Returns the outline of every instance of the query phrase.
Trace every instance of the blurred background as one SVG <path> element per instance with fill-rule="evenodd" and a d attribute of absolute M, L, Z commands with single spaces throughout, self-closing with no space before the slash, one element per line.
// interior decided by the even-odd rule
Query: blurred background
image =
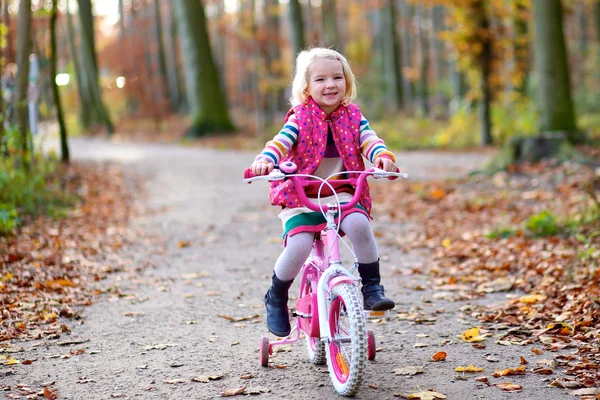
<path fill-rule="evenodd" d="M 336 48 L 348 58 L 359 83 L 357 102 L 376 131 L 395 149 L 442 148 L 501 145 L 514 135 L 535 135 L 543 131 L 579 131 L 593 139 L 600 135 L 600 0 L 543 0 L 536 11 L 531 0 L 166 0 L 2 0 L 1 60 L 4 121 L 17 121 L 17 84 L 19 48 L 30 34 L 29 61 L 27 100 L 30 105 L 27 114 L 37 116 L 42 127 L 58 118 L 51 83 L 57 83 L 67 133 L 71 135 L 106 132 L 136 139 L 161 140 L 226 135 L 226 146 L 257 148 L 277 133 L 289 105 L 288 100 L 295 56 L 303 47 L 320 46 Z M 543 126 L 552 110 L 545 109 L 547 100 L 560 100 L 558 126 Z M 51 49 L 51 34 L 56 36 L 56 52 Z M 31 12 L 29 26 L 22 13 Z M 56 71 L 51 68 L 53 55 L 56 59 Z"/>

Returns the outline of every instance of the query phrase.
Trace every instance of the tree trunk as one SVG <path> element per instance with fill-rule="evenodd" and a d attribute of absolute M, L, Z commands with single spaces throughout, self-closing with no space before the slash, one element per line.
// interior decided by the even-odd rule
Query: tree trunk
<path fill-rule="evenodd" d="M 154 24 L 157 47 L 157 58 L 161 83 L 162 90 L 161 91 L 163 99 L 168 99 L 171 109 L 174 109 L 176 105 L 176 100 L 170 97 L 170 92 L 168 89 L 168 77 L 166 64 L 165 51 L 163 42 L 162 25 L 162 21 L 159 0 L 153 0 L 154 8 L 154 16 L 155 20 Z"/>
<path fill-rule="evenodd" d="M 596 0 L 594 5 L 593 6 L 595 29 L 596 27 L 595 33 L 596 31 L 596 39 L 597 45 L 599 45 L 600 47 L 600 0 Z"/>
<path fill-rule="evenodd" d="M 292 52 L 293 62 L 295 65 L 295 60 L 297 55 L 305 48 L 304 29 L 303 23 L 302 10 L 299 0 L 289 0 L 288 6 L 289 8 L 288 10 L 290 22 L 290 27 L 291 31 L 290 35 L 292 44 Z"/>
<path fill-rule="evenodd" d="M 571 143 L 577 143 L 582 139 L 577 132 L 569 79 L 569 71 L 566 47 L 563 29 L 563 8 L 560 0 L 547 0 L 543 2 L 533 1 L 535 24 L 535 41 L 534 39 L 536 66 L 539 77 L 539 90 L 538 97 L 540 112 L 539 132 L 543 133 L 548 132 L 564 132 Z"/>
<path fill-rule="evenodd" d="M 402 54 L 403 68 L 411 72 L 408 74 L 402 74 L 405 79 L 404 84 L 405 100 L 405 107 L 408 103 L 413 109 L 416 95 L 416 91 L 413 70 L 413 52 L 414 48 L 413 44 L 415 40 L 413 33 L 413 22 L 415 11 L 414 5 L 406 3 L 404 0 L 402 3 L 401 12 L 403 23 L 401 24 Z"/>
<path fill-rule="evenodd" d="M 0 157 L 4 157 L 5 155 L 4 141 L 5 131 L 5 124 L 7 116 L 7 112 L 5 111 L 4 98 L 4 91 L 0 82 Z M 2 43 L 0 43 L 0 71 L 5 71 L 4 52 L 5 45 Z M 4 0 L 0 0 L 0 24 L 4 24 L 4 14 L 5 10 L 4 5 Z M 4 39 L 3 35 L 0 35 L 1 38 Z"/>
<path fill-rule="evenodd" d="M 435 97 L 436 109 L 440 108 L 447 102 L 446 97 L 442 88 L 442 84 L 446 78 L 446 73 L 447 59 L 445 56 L 444 43 L 440 38 L 440 33 L 446 29 L 444 21 L 444 12 L 445 10 L 443 6 L 435 6 L 432 10 L 431 20 L 432 22 L 432 33 L 431 37 L 432 43 L 433 69 L 434 77 Z"/>
<path fill-rule="evenodd" d="M 91 0 L 78 0 L 81 35 L 81 59 L 82 65 L 81 72 L 85 76 L 84 83 L 85 81 L 84 89 L 89 92 L 91 103 L 91 122 L 101 124 L 105 126 L 107 133 L 112 134 L 114 129 L 106 108 L 101 97 L 97 64 L 97 58 L 95 48 L 94 29 L 92 11 Z"/>
<path fill-rule="evenodd" d="M 193 121 L 187 132 L 187 136 L 198 137 L 213 133 L 229 133 L 234 131 L 235 129 L 230 119 L 227 106 L 220 82 L 219 74 L 214 64 L 207 26 L 207 22 L 203 4 L 199 1 L 176 0 L 175 5 L 178 18 L 178 23 L 184 59 L 184 66 L 190 107 L 193 114 Z"/>
<path fill-rule="evenodd" d="M 419 6 L 417 19 L 418 23 L 419 41 L 419 63 L 420 67 L 419 76 L 419 108 L 421 115 L 426 116 L 430 114 L 430 107 L 428 99 L 429 57 L 429 48 L 426 21 L 426 10 L 424 5 Z"/>
<path fill-rule="evenodd" d="M 67 133 L 60 96 L 59 90 L 57 85 L 55 79 L 51 79 L 50 82 L 52 89 L 53 98 L 60 130 L 61 156 L 61 161 L 66 164 L 68 164 L 70 159 L 69 150 L 67 139 Z M 50 17 L 50 74 L 51 78 L 56 77 L 57 71 L 57 47 L 56 32 L 57 8 L 58 0 L 52 0 L 52 7 Z"/>
<path fill-rule="evenodd" d="M 380 10 L 381 20 L 382 59 L 383 67 L 383 90 L 385 94 L 386 102 L 392 109 L 387 111 L 397 111 L 403 107 L 403 99 L 402 76 L 400 46 L 398 38 L 398 32 L 396 32 L 396 13 L 395 0 L 385 0 Z"/>
<path fill-rule="evenodd" d="M 177 21 L 173 3 L 169 3 L 169 15 L 167 28 L 165 29 L 166 35 L 166 40 L 167 44 L 166 49 L 168 53 L 167 58 L 168 81 L 170 97 L 174 99 L 174 108 L 180 112 L 185 112 L 187 108 L 185 89 L 182 77 L 181 76 L 179 62 L 178 62 L 180 52 L 176 50 L 179 48 L 177 38 Z"/>
<path fill-rule="evenodd" d="M 124 40 L 126 33 L 125 15 L 124 8 L 124 0 L 118 0 L 119 21 L 119 35 L 122 41 L 123 40 Z"/>
<path fill-rule="evenodd" d="M 491 122 L 491 111 L 492 91 L 490 83 L 493 55 L 492 35 L 490 33 L 490 21 L 487 12 L 484 0 L 478 0 L 473 4 L 474 10 L 473 14 L 479 17 L 479 22 L 478 31 L 482 33 L 481 38 L 482 50 L 478 60 L 480 72 L 480 83 L 481 101 L 479 105 L 481 129 L 480 144 L 484 146 L 493 144 L 493 140 L 491 132 L 492 127 Z"/>
<path fill-rule="evenodd" d="M 528 21 L 526 16 L 527 10 L 521 0 L 512 0 L 514 5 L 513 27 L 515 36 L 513 41 L 514 61 L 514 73 L 518 74 L 513 85 L 514 90 L 518 93 L 524 95 L 527 89 L 529 73 L 529 50 L 528 41 L 529 30 Z"/>
<path fill-rule="evenodd" d="M 79 99 L 79 121 L 82 127 L 86 129 L 90 128 L 92 123 L 91 112 L 92 108 L 89 93 L 85 88 L 87 87 L 85 75 L 82 71 L 82 69 L 75 43 L 76 37 L 72 17 L 69 10 L 70 1 L 67 0 L 66 13 L 67 11 L 67 30 L 69 38 L 69 46 L 74 67 L 75 77 L 77 87 L 77 91 Z"/>
<path fill-rule="evenodd" d="M 322 0 L 321 10 L 323 37 L 324 47 L 329 47 L 333 49 L 341 51 L 342 46 L 339 41 L 337 26 L 336 0 Z"/>
<path fill-rule="evenodd" d="M 265 29 L 266 37 L 275 39 L 264 41 L 263 58 L 264 56 L 269 83 L 268 108 L 269 110 L 267 119 L 269 123 L 273 123 L 275 114 L 285 110 L 287 103 L 285 96 L 285 89 L 288 80 L 284 78 L 281 66 L 282 62 L 281 45 L 278 38 L 280 38 L 280 13 L 281 5 L 278 0 L 266 0 L 265 6 L 266 12 Z"/>
<path fill-rule="evenodd" d="M 29 155 L 29 131 L 27 122 L 28 114 L 28 103 L 27 105 L 28 91 L 29 70 L 30 68 L 29 59 L 32 47 L 32 19 L 31 0 L 21 0 L 19 5 L 18 22 L 17 51 L 17 63 L 18 69 L 17 76 L 16 99 L 15 104 L 17 120 L 17 126 L 19 130 L 19 147 L 21 160 L 27 168 L 29 165 L 28 157 Z"/>

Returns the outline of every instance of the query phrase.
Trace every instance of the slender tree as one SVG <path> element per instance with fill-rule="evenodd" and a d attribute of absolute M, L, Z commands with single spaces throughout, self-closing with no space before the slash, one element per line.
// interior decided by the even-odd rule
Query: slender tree
<path fill-rule="evenodd" d="M 50 84 L 52 89 L 53 99 L 55 105 L 57 117 L 59 123 L 61 152 L 61 162 L 68 164 L 70 158 L 67 137 L 67 131 L 63 113 L 62 105 L 58 88 L 55 78 L 57 73 L 57 51 L 56 28 L 58 5 L 58 0 L 52 0 L 52 7 L 50 15 Z"/>
<path fill-rule="evenodd" d="M 175 8 L 177 13 L 179 33 L 182 41 L 182 46 L 188 98 L 193 117 L 192 123 L 187 132 L 186 136 L 198 137 L 213 133 L 229 133 L 235 130 L 230 118 L 218 71 L 213 60 L 211 45 L 208 33 L 206 15 L 202 1 L 175 0 Z"/>
<path fill-rule="evenodd" d="M 170 90 L 169 92 L 167 67 L 165 54 L 165 50 L 163 42 L 162 21 L 160 4 L 159 0 L 153 0 L 154 10 L 154 24 L 156 40 L 158 65 L 160 77 L 161 79 L 162 95 L 164 99 L 168 99 L 172 110 L 176 107 L 177 100 L 171 96 Z"/>
<path fill-rule="evenodd" d="M 281 54 L 280 29 L 280 15 L 281 5 L 278 0 L 265 0 L 266 13 L 265 26 L 265 36 L 274 39 L 266 40 L 261 42 L 263 56 L 267 71 L 269 87 L 269 95 L 267 96 L 268 106 L 268 114 L 267 121 L 272 122 L 276 113 L 282 111 L 286 108 L 287 101 L 285 98 L 285 86 L 287 86 L 287 79 L 284 78 L 281 62 L 282 54 Z"/>
<path fill-rule="evenodd" d="M 514 38 L 513 42 L 514 60 L 514 72 L 518 75 L 513 77 L 513 86 L 515 91 L 524 95 L 528 85 L 529 75 L 529 43 L 528 39 L 529 29 L 529 23 L 527 15 L 529 12 L 523 0 L 512 0 L 513 10 L 513 24 Z"/>
<path fill-rule="evenodd" d="M 289 15 L 291 32 L 290 32 L 292 47 L 292 53 L 293 61 L 295 64 L 295 58 L 302 50 L 305 46 L 304 29 L 303 22 L 302 9 L 299 0 L 289 0 L 288 7 L 289 7 L 288 11 Z"/>
<path fill-rule="evenodd" d="M 415 6 L 411 3 L 407 3 L 406 0 L 402 0 L 400 4 L 401 6 L 400 10 L 401 18 L 401 45 L 402 67 L 411 72 L 407 74 L 403 74 L 404 79 L 405 107 L 408 103 L 413 108 L 416 95 L 416 88 L 413 71 L 414 61 L 413 52 L 414 48 L 415 36 L 413 32 L 414 25 L 413 22 L 415 14 Z"/>
<path fill-rule="evenodd" d="M 575 143 L 581 139 L 577 132 L 574 108 L 570 89 L 568 60 L 563 28 L 563 8 L 560 0 L 545 0 L 544 2 L 534 1 L 533 3 L 535 26 L 535 37 L 534 44 L 537 74 L 539 74 L 539 85 L 538 100 L 540 109 L 539 132 L 564 132 L 570 142 Z"/>
<path fill-rule="evenodd" d="M 87 84 L 84 83 L 85 77 L 84 73 L 82 72 L 75 41 L 76 35 L 72 16 L 70 13 L 70 0 L 67 0 L 66 6 L 67 28 L 69 47 L 73 64 L 78 96 L 79 98 L 79 121 L 82 127 L 86 128 L 90 127 L 92 122 L 91 113 L 92 108 L 89 94 L 86 88 Z"/>
<path fill-rule="evenodd" d="M 480 35 L 481 51 L 477 58 L 478 65 L 480 70 L 480 84 L 481 100 L 479 105 L 480 109 L 481 132 L 480 141 L 480 145 L 489 145 L 493 144 L 491 114 L 492 90 L 490 83 L 492 69 L 493 53 L 493 49 L 492 36 L 490 32 L 490 21 L 484 0 L 478 0 L 473 3 L 472 8 L 473 14 L 478 20 L 478 34 Z"/>
<path fill-rule="evenodd" d="M 82 68 L 79 70 L 85 78 L 82 79 L 85 92 L 89 95 L 91 110 L 91 122 L 104 125 L 109 134 L 114 133 L 114 128 L 105 105 L 102 100 L 99 82 L 98 65 L 95 46 L 94 29 L 91 0 L 78 0 L 81 40 L 81 47 L 80 51 Z"/>
<path fill-rule="evenodd" d="M 180 112 L 184 112 L 188 107 L 186 97 L 186 90 L 184 86 L 184 81 L 181 75 L 179 59 L 180 52 L 179 52 L 177 28 L 177 19 L 176 17 L 173 3 L 169 3 L 169 12 L 167 24 L 168 24 L 165 30 L 166 42 L 167 57 L 170 97 L 174 99 L 175 108 Z"/>
<path fill-rule="evenodd" d="M 336 11 L 336 0 L 322 0 L 321 10 L 323 37 L 324 46 L 332 48 L 337 50 L 341 50 L 340 40 L 338 34 L 337 21 L 338 17 Z"/>
<path fill-rule="evenodd" d="M 15 105 L 17 120 L 17 124 L 19 131 L 19 148 L 21 152 L 21 159 L 24 165 L 28 168 L 29 142 L 30 135 L 27 122 L 28 114 L 27 102 L 30 64 L 29 59 L 32 47 L 32 19 L 31 0 L 21 0 L 19 5 L 18 24 L 17 47 L 17 63 L 18 69 L 17 76 L 16 99 Z"/>
<path fill-rule="evenodd" d="M 403 97 L 402 76 L 400 43 L 398 33 L 396 30 L 396 9 L 395 0 L 384 0 L 380 10 L 381 18 L 381 31 L 383 67 L 383 79 L 386 103 L 390 105 L 393 111 L 399 110 L 403 105 Z"/>
<path fill-rule="evenodd" d="M 5 110 L 4 99 L 4 93 L 0 84 L 0 157 L 4 156 L 5 151 L 4 150 L 5 124 L 5 119 L 7 118 L 7 114 Z M 4 61 L 5 43 L 5 38 L 4 29 L 0 30 L 0 71 L 4 71 L 5 64 Z M 0 28 L 4 28 L 4 10 L 4 0 L 0 0 Z"/>
<path fill-rule="evenodd" d="M 422 115 L 428 115 L 430 111 L 430 107 L 428 97 L 428 88 L 429 84 L 428 80 L 429 76 L 429 45 L 426 9 L 424 5 L 420 5 L 418 9 L 418 28 L 419 36 L 418 34 L 419 42 L 419 64 L 420 68 L 419 75 L 419 110 Z"/>

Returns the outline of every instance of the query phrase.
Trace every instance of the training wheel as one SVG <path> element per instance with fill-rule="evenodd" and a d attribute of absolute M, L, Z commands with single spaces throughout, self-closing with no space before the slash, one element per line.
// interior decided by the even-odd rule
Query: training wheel
<path fill-rule="evenodd" d="M 370 362 L 376 358 L 376 342 L 374 333 L 372 330 L 368 330 L 367 333 L 367 357 Z"/>
<path fill-rule="evenodd" d="M 270 352 L 270 342 L 268 337 L 266 336 L 261 336 L 260 343 L 260 362 L 262 367 L 268 367 L 268 364 Z"/>

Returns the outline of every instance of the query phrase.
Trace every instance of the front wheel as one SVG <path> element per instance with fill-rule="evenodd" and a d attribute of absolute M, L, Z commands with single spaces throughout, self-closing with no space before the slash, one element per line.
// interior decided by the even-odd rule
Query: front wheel
<path fill-rule="evenodd" d="M 362 383 L 367 357 L 367 334 L 363 308 L 357 287 L 346 282 L 333 287 L 331 294 L 331 301 L 328 318 L 330 328 L 333 340 L 325 346 L 328 367 L 334 388 L 342 396 L 354 396 L 358 391 Z"/>

